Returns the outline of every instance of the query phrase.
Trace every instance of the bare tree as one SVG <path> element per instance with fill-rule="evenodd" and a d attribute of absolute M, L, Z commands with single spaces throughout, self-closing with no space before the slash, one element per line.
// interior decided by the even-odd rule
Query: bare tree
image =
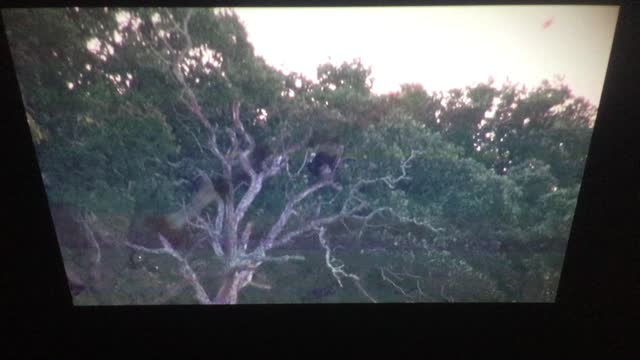
<path fill-rule="evenodd" d="M 375 301 L 363 288 L 358 277 L 345 271 L 342 264 L 337 266 L 325 234 L 325 228 L 329 225 L 352 217 L 365 221 L 383 211 L 393 211 L 388 208 L 373 208 L 359 193 L 364 186 L 379 183 L 392 188 L 400 181 L 408 178 L 406 171 L 416 152 L 399 164 L 401 175 L 394 177 L 390 175 L 371 179 L 360 179 L 347 188 L 337 182 L 334 176 L 324 176 L 314 183 L 289 197 L 279 216 L 267 233 L 259 238 L 253 238 L 253 222 L 247 218 L 247 213 L 264 187 L 265 181 L 271 177 L 292 175 L 289 170 L 291 154 L 305 150 L 310 134 L 297 142 L 283 146 L 265 159 L 258 167 L 249 160 L 257 146 L 254 137 L 247 132 L 240 115 L 241 100 L 231 102 L 232 115 L 231 124 L 224 127 L 212 124 L 203 110 L 197 97 L 185 78 L 184 68 L 185 58 L 193 46 L 189 30 L 189 23 L 193 12 L 189 11 L 181 21 L 168 17 L 173 26 L 156 46 L 151 45 L 151 51 L 166 67 L 182 90 L 181 100 L 207 131 L 208 142 L 204 147 L 220 165 L 221 178 L 229 191 L 211 196 L 206 204 L 199 204 L 195 212 L 191 206 L 173 215 L 173 222 L 183 222 L 192 228 L 198 230 L 216 257 L 222 260 L 224 271 L 222 283 L 215 296 L 208 295 L 190 263 L 188 257 L 176 250 L 163 234 L 157 234 L 162 248 L 151 248 L 127 242 L 128 247 L 151 253 L 169 255 L 179 263 L 185 280 L 195 291 L 198 302 L 204 304 L 237 304 L 239 292 L 248 285 L 261 286 L 253 282 L 254 273 L 263 263 L 305 260 L 300 255 L 271 256 L 272 250 L 284 247 L 301 238 L 307 239 L 315 232 L 326 253 L 326 264 L 341 287 L 343 278 L 350 278 L 369 300 Z M 299 207 L 312 199 L 314 194 L 326 188 L 345 195 L 339 210 L 329 215 L 310 214 L 298 226 L 291 226 L 291 219 L 298 214 Z M 239 167 L 248 178 L 247 188 L 240 191 L 233 185 L 233 169 Z M 209 204 L 216 204 L 215 218 L 211 218 L 201 214 L 200 210 Z M 176 48 L 166 40 L 169 36 L 183 39 L 182 48 Z M 221 133 L 228 137 L 228 144 L 224 149 L 219 140 Z M 334 169 L 339 168 L 344 155 L 339 151 Z M 256 245 L 249 248 L 249 242 Z"/>

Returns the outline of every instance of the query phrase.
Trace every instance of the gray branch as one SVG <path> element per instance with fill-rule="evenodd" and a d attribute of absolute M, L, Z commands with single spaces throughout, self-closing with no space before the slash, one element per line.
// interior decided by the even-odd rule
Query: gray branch
<path fill-rule="evenodd" d="M 381 276 L 383 280 L 389 283 L 404 296 L 406 297 L 410 297 L 410 295 L 401 287 L 385 274 L 385 270 L 384 268 L 380 268 L 380 270 Z"/>
<path fill-rule="evenodd" d="M 95 237 L 95 233 L 91 227 L 91 223 L 95 222 L 96 218 L 94 214 L 85 213 L 77 217 L 76 221 L 80 222 L 86 235 L 87 239 L 95 249 L 95 255 L 91 261 L 91 277 L 94 282 L 98 280 L 101 263 L 102 254 L 100 245 Z"/>
<path fill-rule="evenodd" d="M 127 241 L 125 245 L 136 250 L 154 254 L 164 254 L 169 255 L 175 259 L 180 263 L 183 276 L 196 292 L 196 299 L 202 304 L 211 304 L 212 302 L 200 282 L 196 274 L 191 267 L 187 259 L 178 253 L 164 236 L 158 233 L 158 237 L 163 247 L 155 249 L 133 244 Z"/>
<path fill-rule="evenodd" d="M 323 227 L 319 229 L 318 237 L 321 245 L 325 251 L 325 265 L 327 266 L 338 283 L 340 287 L 343 287 L 341 278 L 345 277 L 352 279 L 356 286 L 371 302 L 375 303 L 377 302 L 364 288 L 361 283 L 360 278 L 356 275 L 352 273 L 348 273 L 343 270 L 344 264 L 340 263 L 338 264 L 335 258 L 332 256 L 330 247 L 328 241 L 324 236 L 325 232 L 325 228 Z"/>
<path fill-rule="evenodd" d="M 265 240 L 265 246 L 268 248 L 283 231 L 288 221 L 293 214 L 296 205 L 312 194 L 321 189 L 328 186 L 335 186 L 334 180 L 326 180 L 317 183 L 299 193 L 295 196 L 287 203 L 278 220 L 272 227 Z"/>

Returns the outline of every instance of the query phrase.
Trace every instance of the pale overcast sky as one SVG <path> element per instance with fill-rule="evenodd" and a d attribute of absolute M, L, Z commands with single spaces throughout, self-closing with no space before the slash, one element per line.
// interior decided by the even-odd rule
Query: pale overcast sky
<path fill-rule="evenodd" d="M 375 92 L 380 93 L 399 90 L 399 85 L 405 83 L 420 83 L 429 91 L 439 91 L 486 81 L 491 75 L 498 84 L 506 79 L 532 86 L 557 74 L 562 75 L 576 95 L 586 97 L 595 104 L 599 102 L 612 43 L 618 11 L 618 6 L 492 6 L 450 7 L 343 8 L 238 8 L 234 9 L 244 23 L 257 54 L 264 57 L 268 63 L 286 72 L 296 71 L 315 81 L 317 65 L 329 61 L 336 64 L 359 57 L 366 66 L 371 66 Z"/>

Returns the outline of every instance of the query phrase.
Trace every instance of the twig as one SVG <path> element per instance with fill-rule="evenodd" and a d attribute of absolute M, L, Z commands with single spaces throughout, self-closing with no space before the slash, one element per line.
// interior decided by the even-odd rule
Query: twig
<path fill-rule="evenodd" d="M 454 301 L 453 297 L 449 297 L 444 294 L 444 283 L 441 287 L 441 296 L 446 300 L 449 302 L 454 302 Z"/>
<path fill-rule="evenodd" d="M 318 237 L 321 245 L 325 250 L 325 263 L 338 283 L 340 287 L 343 287 L 341 277 L 346 277 L 352 279 L 355 285 L 361 293 L 367 297 L 370 301 L 376 303 L 377 301 L 365 290 L 360 281 L 360 279 L 357 275 L 347 272 L 343 270 L 344 264 L 340 262 L 336 259 L 332 257 L 331 250 L 327 241 L 324 236 L 326 229 L 323 227 L 319 229 Z M 341 264 L 336 264 L 337 261 Z"/>
<path fill-rule="evenodd" d="M 202 304 L 211 304 L 212 302 L 200 282 L 197 276 L 186 259 L 177 252 L 169 242 L 162 234 L 158 234 L 158 238 L 162 244 L 162 248 L 155 249 L 133 244 L 127 241 L 125 245 L 134 249 L 145 252 L 155 254 L 166 254 L 171 256 L 181 264 L 183 276 L 193 288 L 196 293 L 196 299 Z"/>
<path fill-rule="evenodd" d="M 405 292 L 405 290 L 388 277 L 385 274 L 384 268 L 380 268 L 382 279 L 388 282 L 396 289 L 400 292 L 406 297 L 411 298 L 411 296 Z"/>
<path fill-rule="evenodd" d="M 306 198 L 322 188 L 334 185 L 333 180 L 324 180 L 326 181 L 321 181 L 307 188 L 296 195 L 286 205 L 280 216 L 267 235 L 265 239 L 265 244 L 267 247 L 272 244 L 284 229 L 293 213 L 295 206 L 297 205 Z"/>

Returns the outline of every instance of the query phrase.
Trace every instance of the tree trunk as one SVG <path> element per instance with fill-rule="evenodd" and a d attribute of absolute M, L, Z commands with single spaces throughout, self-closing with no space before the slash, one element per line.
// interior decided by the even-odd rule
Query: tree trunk
<path fill-rule="evenodd" d="M 236 304 L 238 300 L 238 295 L 241 290 L 251 282 L 255 269 L 244 270 L 233 270 L 226 274 L 214 301 L 215 304 Z"/>

